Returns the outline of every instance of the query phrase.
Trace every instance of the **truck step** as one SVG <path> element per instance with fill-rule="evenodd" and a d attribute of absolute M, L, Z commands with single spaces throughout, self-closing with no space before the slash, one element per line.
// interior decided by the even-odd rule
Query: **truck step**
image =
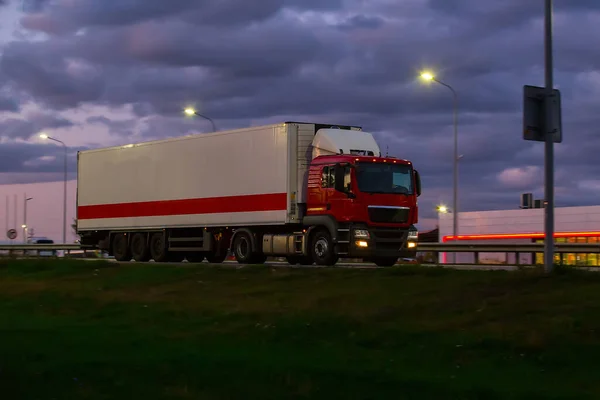
<path fill-rule="evenodd" d="M 168 251 L 186 252 L 204 251 L 203 247 L 170 247 Z"/>
<path fill-rule="evenodd" d="M 186 237 L 178 238 L 180 237 L 171 238 L 171 236 L 168 240 L 170 241 L 168 242 L 184 242 L 197 241 L 201 242 L 203 241 L 203 237 Z"/>

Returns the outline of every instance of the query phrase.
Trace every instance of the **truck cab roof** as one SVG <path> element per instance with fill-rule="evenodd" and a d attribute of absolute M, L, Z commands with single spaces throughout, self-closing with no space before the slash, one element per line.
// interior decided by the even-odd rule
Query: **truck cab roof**
<path fill-rule="evenodd" d="M 392 157 L 359 156 L 348 154 L 342 154 L 338 155 L 325 155 L 317 157 L 312 161 L 312 165 L 320 165 L 340 162 L 341 163 L 349 163 L 353 164 L 360 163 L 387 163 L 394 164 L 413 165 L 410 161 L 404 159 L 400 159 Z"/>

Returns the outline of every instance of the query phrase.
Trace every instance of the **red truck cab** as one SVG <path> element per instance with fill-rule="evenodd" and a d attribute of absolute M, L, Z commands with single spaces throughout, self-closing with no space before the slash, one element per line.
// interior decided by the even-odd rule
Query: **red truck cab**
<path fill-rule="evenodd" d="M 399 257 L 411 257 L 415 255 L 418 233 L 414 226 L 418 221 L 418 211 L 417 198 L 421 192 L 420 176 L 410 161 L 388 157 L 365 155 L 338 154 L 340 155 L 324 155 L 314 158 L 309 168 L 306 215 L 308 219 L 327 217 L 335 221 L 338 234 L 334 240 L 336 251 L 336 257 L 361 258 L 366 261 L 370 261 L 382 266 L 393 265 Z"/>

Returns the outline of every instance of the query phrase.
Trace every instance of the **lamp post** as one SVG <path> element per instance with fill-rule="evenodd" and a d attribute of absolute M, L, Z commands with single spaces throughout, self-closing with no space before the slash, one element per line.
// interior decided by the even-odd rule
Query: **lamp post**
<path fill-rule="evenodd" d="M 186 108 L 184 111 L 187 115 L 191 116 L 195 115 L 203 118 L 207 120 L 211 123 L 213 130 L 213 132 L 216 132 L 216 126 L 213 120 L 210 118 L 197 112 L 197 111 L 192 108 Z"/>
<path fill-rule="evenodd" d="M 43 133 L 39 135 L 41 138 L 53 141 L 58 143 L 62 145 L 64 149 L 64 183 L 63 206 L 63 244 L 66 244 L 67 215 L 67 151 L 67 147 L 65 143 L 55 138 L 51 137 Z"/>
<path fill-rule="evenodd" d="M 458 97 L 456 91 L 449 85 L 439 80 L 430 72 L 423 72 L 420 77 L 427 81 L 432 81 L 446 87 L 452 92 L 453 98 L 453 116 L 454 138 L 453 167 L 453 204 L 452 208 L 453 212 L 453 237 L 455 241 L 457 239 L 458 231 L 458 169 L 459 154 L 458 153 Z M 454 261 L 456 261 L 456 253 L 453 254 Z"/>
<path fill-rule="evenodd" d="M 23 224 L 22 226 L 23 230 L 24 240 L 23 238 L 25 245 L 27 242 L 27 215 L 27 203 L 28 201 L 34 199 L 30 197 L 28 198 L 26 194 L 24 194 L 24 199 Z"/>

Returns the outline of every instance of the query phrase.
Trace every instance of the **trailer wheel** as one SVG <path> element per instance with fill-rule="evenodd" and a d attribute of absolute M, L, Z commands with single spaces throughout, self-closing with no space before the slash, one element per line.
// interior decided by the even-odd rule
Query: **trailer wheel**
<path fill-rule="evenodd" d="M 130 244 L 131 253 L 133 258 L 136 262 L 146 262 L 150 260 L 150 252 L 149 247 L 147 242 L 147 238 L 146 234 L 142 233 L 137 233 L 132 236 Z"/>
<path fill-rule="evenodd" d="M 395 265 L 398 260 L 397 256 L 396 258 L 384 257 L 386 258 L 375 258 L 372 260 L 377 266 L 382 267 L 391 267 Z"/>
<path fill-rule="evenodd" d="M 252 244 L 251 237 L 245 232 L 241 232 L 237 234 L 233 242 L 233 253 L 235 257 L 237 262 L 241 264 L 245 264 L 252 263 L 254 257 L 256 258 L 254 253 L 252 249 Z"/>
<path fill-rule="evenodd" d="M 160 232 L 152 234 L 150 241 L 150 254 L 152 259 L 156 262 L 168 262 L 168 254 L 164 237 L 164 233 Z"/>
<path fill-rule="evenodd" d="M 127 235 L 124 233 L 118 233 L 113 236 L 112 243 L 112 250 L 115 260 L 122 262 L 126 262 L 131 260 L 131 256 L 130 249 L 128 244 Z"/>
<path fill-rule="evenodd" d="M 312 258 L 317 265 L 332 266 L 336 264 L 339 258 L 335 253 L 333 241 L 329 232 L 323 230 L 319 230 L 312 236 L 311 245 L 311 252 Z"/>

